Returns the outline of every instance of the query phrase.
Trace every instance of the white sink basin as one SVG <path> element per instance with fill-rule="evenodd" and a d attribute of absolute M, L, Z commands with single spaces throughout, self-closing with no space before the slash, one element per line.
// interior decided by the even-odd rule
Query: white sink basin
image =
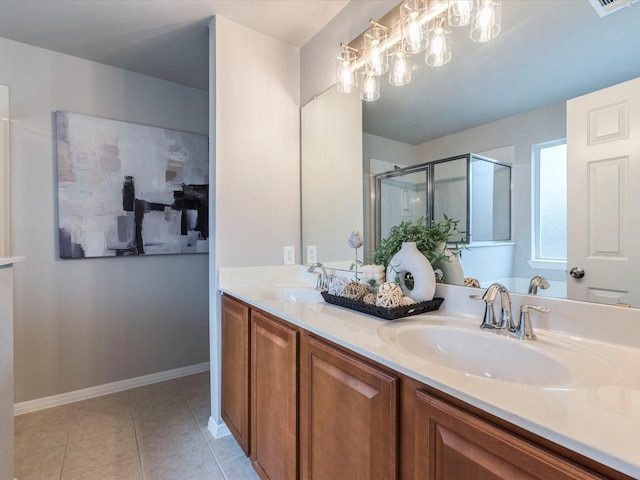
<path fill-rule="evenodd" d="M 524 341 L 498 333 L 481 330 L 478 325 L 464 325 L 447 322 L 418 319 L 411 319 L 386 323 L 379 328 L 379 336 L 389 344 L 419 358 L 471 376 L 508 382 L 539 386 L 579 388 L 607 384 L 615 381 L 619 374 L 613 364 L 588 350 L 569 342 L 558 339 L 549 334 L 538 332 L 538 341 Z"/>
<path fill-rule="evenodd" d="M 324 301 L 321 295 L 320 291 L 315 290 L 315 286 L 290 285 L 292 286 L 279 286 L 271 288 L 265 290 L 264 296 L 269 299 L 295 303 L 306 302 L 322 302 Z"/>

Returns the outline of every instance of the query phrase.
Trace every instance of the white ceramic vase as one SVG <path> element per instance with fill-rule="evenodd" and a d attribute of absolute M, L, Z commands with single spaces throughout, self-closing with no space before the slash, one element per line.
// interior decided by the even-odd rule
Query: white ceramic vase
<path fill-rule="evenodd" d="M 444 242 L 437 245 L 437 248 L 441 250 L 445 256 L 450 261 L 443 260 L 439 262 L 434 266 L 442 271 L 444 278 L 444 283 L 455 285 L 464 285 L 464 274 L 462 266 L 457 255 L 447 248 Z"/>
<path fill-rule="evenodd" d="M 404 295 L 409 297 L 418 302 L 433 300 L 436 284 L 433 268 L 427 259 L 418 249 L 415 242 L 403 242 L 401 249 L 393 256 L 387 269 L 386 275 L 387 281 L 393 281 L 397 275 Z M 405 282 L 405 278 L 408 273 L 412 274 L 414 283 L 413 289 L 409 289 Z"/>

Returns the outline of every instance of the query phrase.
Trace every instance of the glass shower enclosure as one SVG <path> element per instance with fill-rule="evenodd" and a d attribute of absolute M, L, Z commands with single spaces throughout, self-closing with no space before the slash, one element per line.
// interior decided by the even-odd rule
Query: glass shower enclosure
<path fill-rule="evenodd" d="M 429 224 L 440 221 L 447 217 L 459 221 L 458 229 L 464 233 L 463 244 L 475 241 L 505 241 L 511 238 L 511 166 L 476 154 L 469 153 L 462 155 L 392 170 L 375 175 L 375 246 L 388 235 L 391 228 L 405 221 L 414 221 L 424 217 Z"/>

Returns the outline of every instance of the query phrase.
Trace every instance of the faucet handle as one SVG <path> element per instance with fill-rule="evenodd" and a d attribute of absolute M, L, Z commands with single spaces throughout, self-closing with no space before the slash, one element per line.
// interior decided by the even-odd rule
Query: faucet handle
<path fill-rule="evenodd" d="M 518 325 L 512 332 L 515 336 L 523 340 L 535 340 L 537 337 L 533 330 L 530 318 L 529 310 L 534 310 L 541 313 L 547 313 L 551 310 L 545 307 L 534 305 L 522 305 L 520 309 L 520 317 Z"/>
<path fill-rule="evenodd" d="M 469 298 L 476 300 L 481 300 L 485 302 L 485 310 L 481 327 L 483 329 L 492 329 L 497 328 L 497 325 L 494 308 L 494 300 L 491 296 L 487 296 L 485 291 L 485 295 L 469 295 Z"/>

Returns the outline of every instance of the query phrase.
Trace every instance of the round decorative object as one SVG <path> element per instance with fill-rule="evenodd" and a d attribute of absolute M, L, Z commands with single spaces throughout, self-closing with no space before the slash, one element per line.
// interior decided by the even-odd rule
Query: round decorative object
<path fill-rule="evenodd" d="M 352 248 L 359 248 L 363 246 L 364 242 L 363 238 L 360 232 L 356 230 L 354 230 L 350 235 L 348 239 L 348 245 Z"/>
<path fill-rule="evenodd" d="M 328 289 L 328 293 L 332 295 L 342 296 L 343 293 L 346 286 L 349 282 L 349 280 L 343 277 L 334 277 Z"/>
<path fill-rule="evenodd" d="M 376 306 L 384 307 L 389 308 L 394 308 L 401 305 L 403 295 L 401 287 L 397 283 L 393 282 L 385 282 L 379 287 L 377 296 L 376 301 Z"/>
<path fill-rule="evenodd" d="M 464 278 L 464 286 L 479 288 L 480 288 L 480 282 L 476 279 L 471 277 L 468 277 Z"/>
<path fill-rule="evenodd" d="M 406 306 L 411 305 L 417 303 L 413 299 L 407 296 L 404 296 L 401 301 L 401 305 L 404 306 Z"/>
<path fill-rule="evenodd" d="M 417 302 L 428 301 L 433 299 L 435 292 L 436 282 L 433 268 L 425 256 L 418 250 L 415 242 L 403 242 L 401 249 L 394 255 L 390 261 L 386 274 L 387 279 L 398 277 L 404 296 L 409 296 Z M 410 272 L 412 276 L 414 285 L 412 289 L 408 288 L 406 284 L 405 278 Z"/>
<path fill-rule="evenodd" d="M 362 299 L 363 302 L 370 305 L 375 305 L 376 303 L 377 298 L 376 294 L 372 293 L 367 293 Z"/>
<path fill-rule="evenodd" d="M 375 285 L 379 285 L 385 281 L 385 270 L 383 265 L 364 265 L 362 268 L 362 280 L 363 282 Z"/>
<path fill-rule="evenodd" d="M 369 291 L 366 285 L 353 281 L 347 284 L 344 288 L 342 295 L 343 297 L 348 298 L 355 300 L 359 300 L 363 298 Z"/>
<path fill-rule="evenodd" d="M 441 242 L 435 247 L 441 251 L 446 259 L 437 262 L 434 266 L 440 269 L 443 273 L 444 279 L 444 283 L 456 285 L 464 285 L 464 273 L 458 255 L 447 248 L 445 242 Z"/>

